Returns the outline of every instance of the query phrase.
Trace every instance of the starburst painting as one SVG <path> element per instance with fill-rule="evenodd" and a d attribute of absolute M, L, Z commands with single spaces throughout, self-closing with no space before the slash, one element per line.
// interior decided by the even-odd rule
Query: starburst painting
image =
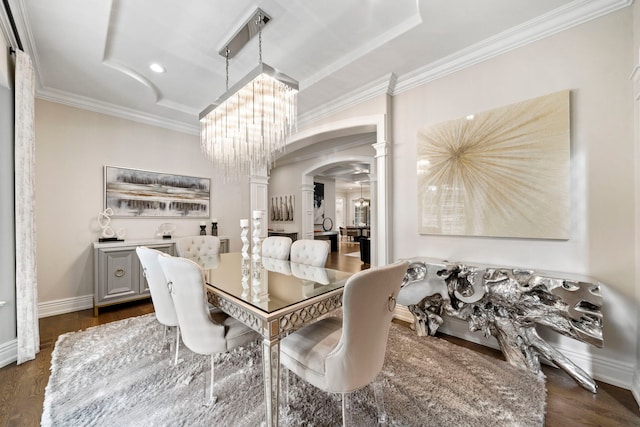
<path fill-rule="evenodd" d="M 570 91 L 560 92 L 423 128 L 418 133 L 417 163 L 419 232 L 423 234 L 480 236 L 555 239 L 568 239 L 570 232 Z"/>

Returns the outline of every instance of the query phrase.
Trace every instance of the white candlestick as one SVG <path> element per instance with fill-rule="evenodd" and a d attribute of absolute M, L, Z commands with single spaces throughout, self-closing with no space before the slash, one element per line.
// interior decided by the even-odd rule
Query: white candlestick
<path fill-rule="evenodd" d="M 248 259 L 249 257 L 248 250 L 249 252 L 249 238 L 248 240 L 249 223 L 248 219 L 242 219 L 240 220 L 241 230 L 241 240 L 243 244 L 242 249 L 242 255 L 243 259 Z"/>
<path fill-rule="evenodd" d="M 254 211 L 253 212 L 253 219 L 261 219 L 262 217 L 262 211 L 256 210 Z"/>
<path fill-rule="evenodd" d="M 260 237 L 261 233 L 261 224 L 260 219 L 255 217 L 255 212 L 259 212 L 254 210 L 253 229 L 253 241 L 252 250 L 253 258 L 254 262 L 260 262 L 261 253 L 260 246 L 261 241 Z"/>

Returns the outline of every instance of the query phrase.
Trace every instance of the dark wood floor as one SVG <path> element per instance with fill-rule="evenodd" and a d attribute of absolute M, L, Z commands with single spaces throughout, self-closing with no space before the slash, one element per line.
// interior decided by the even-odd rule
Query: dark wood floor
<path fill-rule="evenodd" d="M 49 376 L 49 369 L 52 351 L 58 336 L 64 333 L 75 331 L 121 319 L 146 314 L 153 311 L 153 306 L 148 300 L 100 309 L 99 317 L 94 317 L 92 309 L 40 319 L 41 350 L 35 360 L 18 366 L 15 363 L 0 369 L 0 426 L 17 426 L 24 427 L 39 426 L 44 398 L 44 392 Z M 581 388 L 561 370 L 545 366 L 542 368 L 547 378 L 547 412 L 545 425 L 550 427 L 615 426 L 640 426 L 640 411 L 630 391 L 599 382 L 599 391 L 595 395 Z M 333 268 L 349 271 L 356 271 L 370 267 L 361 263 L 359 258 L 344 256 L 359 249 L 357 244 L 349 243 L 341 243 L 340 253 L 331 253 L 327 265 Z M 474 344 L 454 337 L 439 334 L 439 337 L 454 343 L 503 360 L 501 353 L 493 349 Z"/>

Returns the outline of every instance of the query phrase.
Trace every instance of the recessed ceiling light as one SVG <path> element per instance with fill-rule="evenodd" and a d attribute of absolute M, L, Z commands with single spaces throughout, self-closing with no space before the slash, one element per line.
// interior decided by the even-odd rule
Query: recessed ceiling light
<path fill-rule="evenodd" d="M 166 70 L 163 66 L 157 63 L 153 63 L 149 66 L 151 70 L 157 73 L 164 73 Z"/>

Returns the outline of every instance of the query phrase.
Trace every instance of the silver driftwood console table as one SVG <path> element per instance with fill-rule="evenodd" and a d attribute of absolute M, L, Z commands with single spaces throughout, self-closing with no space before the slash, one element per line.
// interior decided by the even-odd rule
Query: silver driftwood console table
<path fill-rule="evenodd" d="M 415 328 L 418 336 L 434 335 L 443 321 L 443 314 L 468 321 L 470 331 L 482 331 L 487 336 L 495 337 L 506 359 L 510 364 L 530 369 L 537 374 L 540 370 L 539 356 L 542 356 L 566 372 L 587 390 L 596 393 L 597 386 L 594 380 L 583 370 L 541 338 L 536 329 L 536 325 L 544 325 L 564 335 L 599 347 L 603 346 L 602 325 L 602 301 L 599 282 L 589 278 L 562 273 L 535 271 L 531 270 L 443 261 L 426 258 L 412 258 L 397 302 L 408 307 L 415 319 Z"/>

